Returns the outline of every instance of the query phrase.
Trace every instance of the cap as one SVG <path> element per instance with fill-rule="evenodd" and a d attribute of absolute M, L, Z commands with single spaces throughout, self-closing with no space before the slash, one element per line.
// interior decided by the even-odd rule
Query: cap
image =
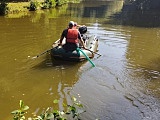
<path fill-rule="evenodd" d="M 74 26 L 74 22 L 72 21 L 70 21 L 69 24 L 69 26 Z"/>
<path fill-rule="evenodd" d="M 75 21 L 74 24 L 74 26 L 77 26 L 78 25 Z"/>

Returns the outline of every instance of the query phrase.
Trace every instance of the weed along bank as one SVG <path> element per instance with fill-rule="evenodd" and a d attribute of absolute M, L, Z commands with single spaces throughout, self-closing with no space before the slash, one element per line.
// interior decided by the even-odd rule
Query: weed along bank
<path fill-rule="evenodd" d="M 15 14 L 21 12 L 34 11 L 42 9 L 47 9 L 54 8 L 58 6 L 60 6 L 67 3 L 71 2 L 75 2 L 75 0 L 66 0 L 68 1 L 64 0 L 30 0 L 32 1 L 24 0 L 3 0 L 1 1 L 0 2 L 0 15 Z"/>

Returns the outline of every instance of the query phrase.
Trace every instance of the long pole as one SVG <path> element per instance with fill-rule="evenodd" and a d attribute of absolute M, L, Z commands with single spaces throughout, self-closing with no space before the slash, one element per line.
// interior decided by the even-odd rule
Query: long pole
<path fill-rule="evenodd" d="M 91 52 L 100 56 L 102 56 L 102 55 L 96 52 L 89 50 L 91 49 L 85 49 Z"/>
<path fill-rule="evenodd" d="M 36 56 L 32 57 L 32 59 L 35 59 L 46 53 L 50 52 L 53 48 L 49 49 L 43 52 Z"/>

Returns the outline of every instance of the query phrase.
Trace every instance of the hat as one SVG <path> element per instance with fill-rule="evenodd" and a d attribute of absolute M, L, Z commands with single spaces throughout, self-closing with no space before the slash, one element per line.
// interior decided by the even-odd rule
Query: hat
<path fill-rule="evenodd" d="M 70 21 L 69 24 L 69 26 L 72 26 L 70 27 L 74 26 L 74 22 L 72 21 Z"/>
<path fill-rule="evenodd" d="M 78 25 L 75 21 L 74 24 L 74 26 L 77 26 Z"/>

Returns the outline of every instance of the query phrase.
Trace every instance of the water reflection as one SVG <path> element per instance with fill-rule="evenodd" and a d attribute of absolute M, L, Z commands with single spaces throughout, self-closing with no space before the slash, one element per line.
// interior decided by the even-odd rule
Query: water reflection
<path fill-rule="evenodd" d="M 50 55 L 49 53 L 46 57 L 45 55 L 45 59 L 38 64 L 37 64 L 32 67 L 33 71 L 37 69 L 38 70 L 43 71 L 47 71 L 49 70 L 51 74 L 52 78 L 50 77 L 48 78 L 52 81 L 49 85 L 48 91 L 46 94 L 50 96 L 54 96 L 55 98 L 60 100 L 59 105 L 59 109 L 62 110 L 63 110 L 63 103 L 67 103 L 69 104 L 71 100 L 71 97 L 70 92 L 75 84 L 78 82 L 79 76 L 81 76 L 81 72 L 79 71 L 83 65 L 83 63 L 72 62 L 64 61 L 51 60 Z M 39 86 L 41 86 L 42 85 L 37 85 L 37 91 L 39 91 Z M 39 112 L 41 112 L 42 109 L 39 109 Z M 44 85 L 43 86 L 43 88 L 46 88 Z M 51 97 L 52 99 L 54 98 L 52 97 Z M 48 101 L 47 99 L 46 103 Z"/>
<path fill-rule="evenodd" d="M 160 5 L 160 1 L 158 0 L 137 0 L 133 1 L 128 1 L 128 3 L 124 4 L 123 9 L 122 7 L 122 12 L 119 13 L 112 16 L 113 20 L 110 21 L 110 23 L 126 25 L 129 25 L 143 27 L 159 27 L 160 25 L 159 21 L 160 19 L 160 15 L 159 11 Z"/>
<path fill-rule="evenodd" d="M 94 2 L 91 0 L 85 0 L 83 1 L 75 7 L 75 4 L 70 4 L 70 8 L 69 8 L 70 10 L 75 12 L 76 14 L 75 15 L 78 15 L 79 17 L 83 17 L 92 18 L 90 17 L 99 18 L 105 18 L 105 19 L 109 17 L 109 16 L 118 12 L 121 11 L 121 10 L 123 6 L 124 1 L 123 0 L 113 1 L 104 1 L 94 0 Z M 77 11 L 79 13 L 76 13 Z M 71 14 L 74 15 L 73 13 Z"/>
<path fill-rule="evenodd" d="M 63 10 L 57 9 L 34 13 L 32 12 L 27 16 L 15 19 L 9 18 L 4 18 L 0 17 L 0 26 L 1 55 L 0 64 L 1 68 L 0 81 L 0 106 L 4 109 L 0 111 L 0 119 L 2 119 L 10 117 L 10 111 L 16 108 L 20 99 L 24 100 L 25 103 L 30 106 L 30 112 L 36 111 L 35 113 L 41 112 L 42 109 L 53 105 L 53 99 L 60 99 L 60 103 L 65 102 L 70 103 L 70 95 L 75 95 L 84 105 L 87 112 L 81 116 L 82 118 L 90 120 L 100 118 L 103 120 L 138 120 L 143 119 L 148 120 L 152 119 L 159 120 L 159 110 L 160 105 L 159 98 L 159 73 L 159 60 L 159 45 L 160 31 L 158 28 L 154 29 L 148 28 L 140 28 L 120 25 L 104 24 L 104 22 L 108 21 L 110 16 L 114 15 L 120 12 L 123 5 L 123 1 L 111 1 L 97 1 L 93 2 L 83 1 L 82 3 L 76 4 L 70 4 Z M 97 35 L 99 39 L 99 53 L 103 55 L 97 59 L 92 59 L 96 66 L 95 68 L 90 69 L 91 64 L 87 62 L 79 64 L 59 62 L 51 62 L 48 56 L 42 56 L 32 61 L 29 56 L 34 56 L 50 48 L 51 44 L 58 39 L 62 31 L 71 19 L 78 22 L 78 23 L 87 25 L 89 35 Z M 61 110 L 64 107 L 60 105 L 58 106 Z"/>
<path fill-rule="evenodd" d="M 156 92 L 159 88 L 156 87 L 159 83 L 160 86 L 159 80 L 160 74 L 159 75 L 160 65 L 159 63 L 160 61 L 159 57 L 157 57 L 159 53 L 159 46 L 160 42 L 156 40 L 158 40 L 157 34 L 156 33 L 160 30 L 158 29 L 145 29 L 145 35 L 144 37 L 140 37 L 140 34 L 144 32 L 144 30 L 139 28 L 137 31 L 133 31 L 130 33 L 132 37 L 131 38 L 129 42 L 126 57 L 128 61 L 128 66 L 129 70 L 131 67 L 132 74 L 133 72 L 132 76 L 141 77 L 141 79 L 137 79 L 139 84 L 140 85 L 136 84 L 141 89 L 142 84 L 144 88 L 144 92 L 151 84 L 152 87 L 155 86 L 153 90 L 150 89 L 147 94 L 150 94 L 150 92 L 153 94 L 157 95 L 158 98 L 160 95 L 160 94 Z"/>

